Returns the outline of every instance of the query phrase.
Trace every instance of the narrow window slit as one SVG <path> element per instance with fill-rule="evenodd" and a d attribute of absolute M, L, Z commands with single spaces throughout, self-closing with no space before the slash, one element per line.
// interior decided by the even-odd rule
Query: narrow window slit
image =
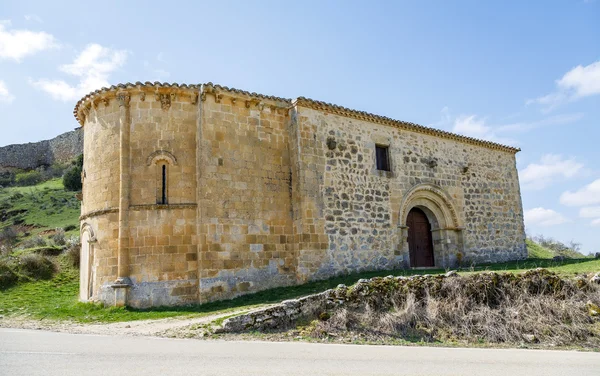
<path fill-rule="evenodd" d="M 161 204 L 165 205 L 166 203 L 167 205 L 166 190 L 166 165 L 162 165 L 162 183 L 161 200 Z"/>

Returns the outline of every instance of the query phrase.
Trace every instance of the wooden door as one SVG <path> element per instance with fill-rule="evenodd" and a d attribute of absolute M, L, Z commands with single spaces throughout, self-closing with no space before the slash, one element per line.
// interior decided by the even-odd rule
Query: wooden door
<path fill-rule="evenodd" d="M 417 208 L 413 208 L 409 213 L 407 219 L 410 266 L 413 267 L 434 267 L 433 246 L 431 230 L 431 226 L 427 217 L 423 211 Z"/>

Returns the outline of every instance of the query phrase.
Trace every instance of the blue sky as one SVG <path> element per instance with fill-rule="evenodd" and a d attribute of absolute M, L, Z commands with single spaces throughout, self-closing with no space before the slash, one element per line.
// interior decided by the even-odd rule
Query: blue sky
<path fill-rule="evenodd" d="M 528 233 L 549 235 L 565 242 L 572 240 L 582 243 L 584 252 L 600 251 L 600 153 L 598 147 L 600 133 L 600 0 L 546 1 L 299 1 L 218 1 L 172 2 L 130 1 L 59 2 L 3 0 L 0 15 L 0 146 L 51 138 L 78 126 L 71 114 L 75 102 L 87 92 L 109 84 L 140 81 L 161 81 L 185 83 L 213 82 L 250 91 L 286 97 L 304 96 L 523 148 L 517 156 Z"/>

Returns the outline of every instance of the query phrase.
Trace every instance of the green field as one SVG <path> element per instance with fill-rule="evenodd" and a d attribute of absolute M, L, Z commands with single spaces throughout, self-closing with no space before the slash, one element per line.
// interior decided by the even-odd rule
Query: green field
<path fill-rule="evenodd" d="M 0 230 L 9 226 L 22 226 L 25 230 L 25 235 L 20 239 L 37 235 L 46 231 L 58 228 L 75 228 L 68 231 L 66 235 L 78 235 L 78 227 L 80 211 L 80 204 L 76 197 L 74 192 L 65 191 L 61 179 L 53 179 L 35 186 L 25 187 L 12 187 L 0 189 Z"/>

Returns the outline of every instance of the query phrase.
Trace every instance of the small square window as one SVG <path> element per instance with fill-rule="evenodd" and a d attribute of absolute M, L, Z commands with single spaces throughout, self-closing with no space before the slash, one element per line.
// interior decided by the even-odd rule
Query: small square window
<path fill-rule="evenodd" d="M 387 146 L 380 145 L 376 145 L 376 158 L 377 170 L 387 171 L 391 171 L 389 157 L 389 147 Z"/>

